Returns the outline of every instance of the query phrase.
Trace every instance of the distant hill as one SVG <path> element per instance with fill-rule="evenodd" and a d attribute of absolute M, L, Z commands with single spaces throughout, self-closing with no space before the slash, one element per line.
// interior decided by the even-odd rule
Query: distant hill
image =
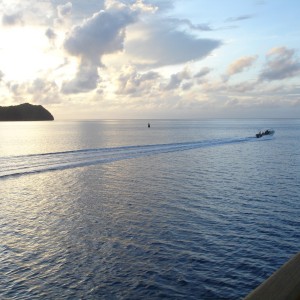
<path fill-rule="evenodd" d="M 14 106 L 8 106 L 6 107 L 0 106 L 0 121 L 39 121 L 54 120 L 54 118 L 52 114 L 42 106 L 40 105 L 34 105 L 27 103 L 26 103 Z"/>

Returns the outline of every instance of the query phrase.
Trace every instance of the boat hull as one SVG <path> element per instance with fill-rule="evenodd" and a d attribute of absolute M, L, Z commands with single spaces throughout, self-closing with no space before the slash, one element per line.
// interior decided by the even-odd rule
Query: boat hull
<path fill-rule="evenodd" d="M 271 129 L 266 129 L 268 130 L 261 131 L 256 134 L 256 138 L 260 138 L 264 136 L 272 136 L 275 132 L 275 131 Z"/>

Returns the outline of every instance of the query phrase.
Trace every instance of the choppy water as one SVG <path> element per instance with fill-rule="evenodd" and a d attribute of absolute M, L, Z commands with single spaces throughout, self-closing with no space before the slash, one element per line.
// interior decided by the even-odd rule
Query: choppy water
<path fill-rule="evenodd" d="M 300 120 L 256 120 L 152 121 L 150 130 L 146 126 L 148 121 L 120 121 L 0 123 L 0 299 L 241 299 L 300 249 L 300 177 Z M 276 130 L 274 137 L 266 139 L 252 139 L 257 130 L 270 126 Z"/>

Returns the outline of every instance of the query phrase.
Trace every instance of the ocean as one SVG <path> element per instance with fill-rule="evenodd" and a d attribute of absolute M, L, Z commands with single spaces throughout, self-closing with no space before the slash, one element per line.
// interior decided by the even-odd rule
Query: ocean
<path fill-rule="evenodd" d="M 300 119 L 243 119 L 233 120 L 209 119 L 203 120 L 112 120 L 33 122 L 0 122 L 0 299 L 241 299 L 300 250 Z M 255 133 L 263 128 L 275 129 L 275 136 L 255 139 Z M 146 128 L 149 121 L 152 128 Z"/>

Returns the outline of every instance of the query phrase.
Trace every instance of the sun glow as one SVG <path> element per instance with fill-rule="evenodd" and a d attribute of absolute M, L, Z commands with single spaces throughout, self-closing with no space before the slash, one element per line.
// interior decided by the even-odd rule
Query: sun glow
<path fill-rule="evenodd" d="M 1 48 L 1 55 L 0 57 L 1 69 L 5 75 L 6 80 L 20 81 L 31 80 L 37 77 L 39 73 L 43 70 L 52 68 L 57 65 L 61 64 L 62 58 L 57 55 L 55 51 L 51 51 L 48 41 L 43 28 L 31 27 L 24 27 L 19 28 L 13 28 L 2 30 L 2 44 L 6 46 Z"/>

